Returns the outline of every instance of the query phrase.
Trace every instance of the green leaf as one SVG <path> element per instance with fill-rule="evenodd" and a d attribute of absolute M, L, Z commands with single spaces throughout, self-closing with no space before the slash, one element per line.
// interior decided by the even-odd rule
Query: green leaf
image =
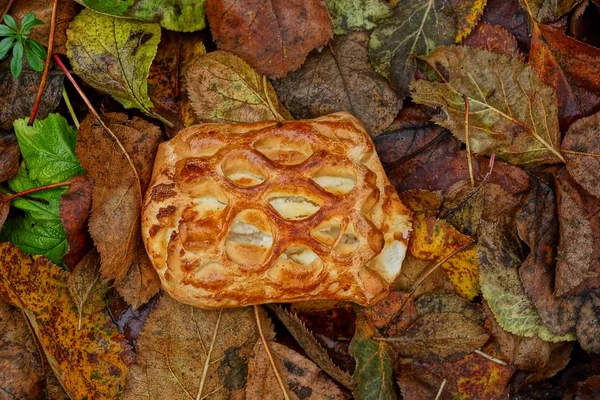
<path fill-rule="evenodd" d="M 543 340 L 554 342 L 575 340 L 575 336 L 571 333 L 561 336 L 555 335 L 544 325 L 534 304 L 526 294 L 519 277 L 518 271 L 521 261 L 517 253 L 520 252 L 518 238 L 513 237 L 500 229 L 498 224 L 481 221 L 478 249 L 480 287 L 483 295 L 493 313 L 496 320 L 501 327 L 508 332 L 521 336 L 529 337 L 538 336 Z"/>
<path fill-rule="evenodd" d="M 16 198 L 11 202 L 12 207 L 20 209 L 24 211 L 33 219 L 37 221 L 46 220 L 60 221 L 60 214 L 59 210 L 60 202 L 60 197 L 68 190 L 65 188 L 57 188 L 55 189 L 42 191 L 31 195 L 29 197 L 46 201 L 48 204 L 39 201 L 31 200 L 27 198 Z M 30 178 L 26 167 L 22 164 L 18 170 L 17 174 L 8 181 L 9 188 L 16 192 L 20 192 L 41 186 L 39 182 Z"/>
<path fill-rule="evenodd" d="M 163 28 L 183 32 L 189 32 L 201 30 L 206 26 L 205 17 L 205 0 L 95 0 L 74 0 L 77 2 L 97 12 L 103 13 L 114 16 L 131 18 L 146 22 L 158 22 Z"/>
<path fill-rule="evenodd" d="M 31 39 L 27 39 L 26 41 L 26 45 L 28 45 L 34 52 L 37 55 L 42 59 L 44 60 L 46 58 L 47 54 L 46 50 L 41 44 L 36 41 Z"/>
<path fill-rule="evenodd" d="M 10 49 L 11 49 L 14 42 L 14 38 L 10 37 L 7 37 L 0 41 L 0 60 L 4 58 Z"/>
<path fill-rule="evenodd" d="M 43 60 L 32 50 L 27 46 L 25 46 L 25 55 L 28 63 L 32 69 L 38 72 L 40 72 L 43 70 L 44 66 Z"/>
<path fill-rule="evenodd" d="M 27 119 L 20 119 L 14 122 L 15 133 L 25 162 L 28 169 L 30 178 L 38 181 L 40 185 L 44 185 L 61 182 L 66 180 L 84 171 L 74 152 L 76 139 L 76 130 L 70 126 L 65 118 L 58 114 L 50 114 L 46 119 L 35 121 L 33 126 L 27 126 Z"/>
<path fill-rule="evenodd" d="M 412 83 L 411 92 L 414 102 L 442 109 L 443 115 L 434 118 L 436 123 L 450 130 L 460 140 L 465 141 L 465 95 L 469 102 L 469 142 L 473 152 L 488 155 L 495 152 L 497 157 L 514 164 L 529 167 L 547 163 L 565 162 L 559 151 L 559 134 L 557 97 L 553 89 L 543 84 L 539 77 L 533 69 L 517 59 L 477 49 L 460 46 L 440 47 L 423 59 L 440 77 L 444 77 L 444 82 L 433 82 L 418 80 Z"/>
<path fill-rule="evenodd" d="M 388 17 L 392 14 L 392 9 L 387 2 L 380 0 L 326 0 L 328 10 L 333 22 L 335 34 L 340 35 L 354 31 L 366 29 L 367 30 L 374 28 L 378 20 Z"/>
<path fill-rule="evenodd" d="M 32 12 L 28 12 L 21 20 L 21 29 L 23 29 L 27 27 L 30 23 L 34 22 L 35 18 L 35 14 Z"/>
<path fill-rule="evenodd" d="M 22 64 L 23 60 L 22 59 L 23 47 L 21 42 L 17 42 L 13 48 L 13 56 L 10 65 L 11 75 L 16 78 L 19 77 L 22 71 Z M 21 50 L 17 50 L 18 47 Z"/>
<path fill-rule="evenodd" d="M 68 249 L 68 245 L 63 227 L 60 221 L 36 221 L 28 215 L 23 218 L 10 219 L 6 222 L 3 229 L 0 233 L 0 241 L 8 241 L 12 243 L 28 254 L 41 254 L 56 264 L 61 265 L 63 256 Z"/>
<path fill-rule="evenodd" d="M 0 37 L 5 36 L 11 36 L 11 37 L 16 35 L 16 32 L 7 26 L 3 24 L 1 24 L 0 27 Z"/>
<path fill-rule="evenodd" d="M 93 87 L 101 91 L 109 94 L 127 108 L 138 108 L 151 115 L 153 105 L 147 93 L 147 80 L 151 63 L 156 53 L 161 34 L 159 24 L 143 23 L 98 14 L 86 9 L 81 12 L 70 24 L 68 32 L 67 53 L 74 71 Z"/>
<path fill-rule="evenodd" d="M 4 17 L 4 23 L 10 28 L 16 32 L 18 31 L 18 29 L 17 24 L 15 20 L 11 15 L 7 14 Z"/>
<path fill-rule="evenodd" d="M 375 328 L 369 324 L 365 317 L 359 314 L 357 321 L 356 331 L 349 347 L 349 351 L 356 361 L 356 368 L 352 378 L 355 385 L 353 392 L 354 397 L 358 400 L 393 400 L 398 398 L 394 387 L 393 367 L 394 352 L 391 346 L 387 342 L 373 340 L 372 338 L 377 332 Z"/>

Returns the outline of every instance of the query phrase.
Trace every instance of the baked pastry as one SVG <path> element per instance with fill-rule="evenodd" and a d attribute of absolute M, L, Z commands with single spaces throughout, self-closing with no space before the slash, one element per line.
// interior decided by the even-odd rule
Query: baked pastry
<path fill-rule="evenodd" d="M 410 229 L 410 212 L 400 201 L 394 188 L 387 179 L 370 138 L 358 120 L 347 113 L 338 113 L 311 120 L 238 124 L 201 124 L 184 129 L 169 141 L 161 144 L 156 157 L 152 180 L 145 198 L 142 216 L 143 239 L 149 256 L 160 277 L 164 289 L 178 301 L 203 308 L 233 307 L 264 303 L 315 300 L 348 300 L 364 305 L 372 304 L 387 295 L 389 285 L 397 276 L 404 258 Z"/>

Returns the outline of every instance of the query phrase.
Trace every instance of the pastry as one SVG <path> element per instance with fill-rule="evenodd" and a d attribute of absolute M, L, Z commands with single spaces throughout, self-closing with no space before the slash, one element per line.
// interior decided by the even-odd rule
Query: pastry
<path fill-rule="evenodd" d="M 312 120 L 234 124 L 201 124 L 184 129 L 172 139 L 160 145 L 155 161 L 152 180 L 145 197 L 142 215 L 142 234 L 148 254 L 160 277 L 163 289 L 178 301 L 202 308 L 218 308 L 277 302 L 281 303 L 314 300 L 348 300 L 364 305 L 373 304 L 388 294 L 390 284 L 398 275 L 405 255 L 410 228 L 410 212 L 400 201 L 394 188 L 387 178 L 375 151 L 373 143 L 359 121 L 348 113 L 336 113 Z"/>

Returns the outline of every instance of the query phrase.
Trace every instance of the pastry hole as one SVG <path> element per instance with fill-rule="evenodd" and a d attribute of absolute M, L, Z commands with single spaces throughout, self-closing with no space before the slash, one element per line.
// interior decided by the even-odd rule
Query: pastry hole
<path fill-rule="evenodd" d="M 284 251 L 280 256 L 280 260 L 288 260 L 300 265 L 307 266 L 318 260 L 321 261 L 320 257 L 309 248 L 300 246 L 291 247 Z"/>
<path fill-rule="evenodd" d="M 249 187 L 258 185 L 265 181 L 267 177 L 267 173 L 250 160 L 253 155 L 243 154 L 234 154 L 229 156 L 222 162 L 221 167 L 223 174 L 236 185 L 244 187 Z"/>
<path fill-rule="evenodd" d="M 355 251 L 358 247 L 360 243 L 360 239 L 354 231 L 353 227 L 350 226 L 342 236 L 334 250 L 334 253 L 342 256 L 347 255 Z"/>
<path fill-rule="evenodd" d="M 305 138 L 297 135 L 286 133 L 276 133 L 258 140 L 251 146 L 256 150 L 274 162 L 285 165 L 296 165 L 301 163 L 308 159 L 313 153 L 312 145 Z"/>
<path fill-rule="evenodd" d="M 307 218 L 315 214 L 320 208 L 319 204 L 313 200 L 301 195 L 273 195 L 267 199 L 269 203 L 281 217 L 290 220 L 299 220 Z"/>
<path fill-rule="evenodd" d="M 336 195 L 340 195 L 348 193 L 355 187 L 357 182 L 355 174 L 351 171 L 338 168 L 328 167 L 320 170 L 316 175 L 311 178 L 314 182 L 326 191 Z"/>
<path fill-rule="evenodd" d="M 311 231 L 311 236 L 316 240 L 329 246 L 331 246 L 334 244 L 341 232 L 341 217 L 335 217 L 331 219 L 323 222 L 318 226 Z"/>
<path fill-rule="evenodd" d="M 245 210 L 238 214 L 231 224 L 225 243 L 225 251 L 231 260 L 241 265 L 253 266 L 262 264 L 267 258 L 273 246 L 273 235 L 270 221 L 264 212 L 257 210 Z"/>

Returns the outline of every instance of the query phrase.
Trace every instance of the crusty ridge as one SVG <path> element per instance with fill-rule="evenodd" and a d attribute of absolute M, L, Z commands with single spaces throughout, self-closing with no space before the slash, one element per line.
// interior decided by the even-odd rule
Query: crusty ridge
<path fill-rule="evenodd" d="M 204 308 L 231 307 L 262 303 L 333 299 L 353 301 L 364 305 L 373 303 L 387 294 L 389 284 L 398 274 L 405 254 L 410 226 L 409 212 L 403 205 L 386 177 L 371 140 L 358 120 L 346 113 L 337 113 L 313 120 L 235 124 L 203 124 L 184 129 L 174 138 L 160 145 L 142 214 L 142 230 L 145 246 L 167 292 L 179 301 Z"/>

